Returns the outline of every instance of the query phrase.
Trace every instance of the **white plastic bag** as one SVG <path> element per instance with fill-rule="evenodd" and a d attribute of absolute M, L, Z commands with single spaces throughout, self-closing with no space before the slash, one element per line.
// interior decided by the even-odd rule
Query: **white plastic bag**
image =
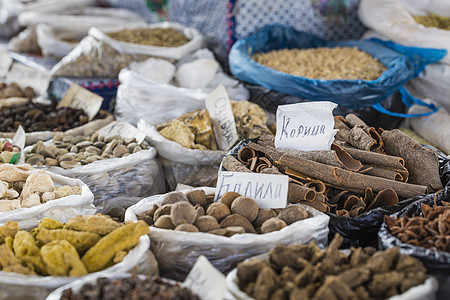
<path fill-rule="evenodd" d="M 145 197 L 161 193 L 165 191 L 164 178 L 161 166 L 156 157 L 156 149 L 152 147 L 148 149 L 139 151 L 126 157 L 101 160 L 85 165 L 78 166 L 71 169 L 64 169 L 60 167 L 43 167 L 46 169 L 58 174 L 73 178 L 78 178 L 88 185 L 94 194 L 94 204 L 97 208 L 97 212 L 107 213 L 116 207 L 126 208 L 134 204 Z M 31 150 L 33 146 L 29 146 L 23 150 L 23 158 Z M 50 140 L 45 143 L 46 146 L 53 142 Z"/>
<path fill-rule="evenodd" d="M 320 245 L 324 246 L 327 242 L 329 217 L 322 213 L 308 206 L 304 206 L 307 211 L 311 213 L 312 217 L 294 223 L 278 231 L 264 234 L 237 234 L 230 237 L 219 236 L 201 232 L 195 233 L 169 230 L 151 227 L 149 235 L 152 242 L 151 248 L 156 257 L 163 276 L 177 280 L 183 280 L 200 255 L 204 255 L 220 272 L 229 272 L 240 262 L 249 257 L 267 252 L 277 244 L 306 244 L 314 240 Z M 125 220 L 137 221 L 137 215 L 143 213 L 151 208 L 153 204 L 160 204 L 162 195 L 156 195 L 145 199 L 127 209 L 125 216 Z M 215 188 L 202 188 L 207 194 L 214 194 Z M 190 190 L 183 190 L 184 194 Z"/>
<path fill-rule="evenodd" d="M 219 150 L 208 150 L 188 149 L 176 142 L 168 140 L 157 131 L 155 126 L 148 124 L 145 119 L 141 119 L 138 124 L 138 128 L 145 133 L 151 145 L 156 148 L 164 170 L 166 180 L 169 186 L 170 190 L 174 190 L 178 183 L 193 186 L 215 186 L 220 163 L 227 152 Z"/>
<path fill-rule="evenodd" d="M 371 29 L 385 36 L 394 42 L 407 46 L 411 46 L 427 48 L 445 49 L 450 52 L 450 31 L 434 28 L 428 28 L 415 22 L 411 15 L 425 15 L 429 13 L 433 13 L 444 16 L 450 16 L 450 0 L 430 0 L 426 1 L 420 0 L 362 0 L 359 9 L 359 16 L 362 23 Z M 443 63 L 450 64 L 450 54 L 448 53 L 442 60 Z"/>
<path fill-rule="evenodd" d="M 6 299 L 17 300 L 21 299 L 38 300 L 44 299 L 50 292 L 57 288 L 81 278 L 92 278 L 89 276 L 107 276 L 111 274 L 119 274 L 129 272 L 137 273 L 140 269 L 141 271 L 148 270 L 143 274 L 150 275 L 154 275 L 155 267 L 156 263 L 149 252 L 150 242 L 148 236 L 145 235 L 140 237 L 138 244 L 132 249 L 128 253 L 121 262 L 101 271 L 80 277 L 54 276 L 48 276 L 26 275 L 16 273 L 0 271 L 0 299 Z"/>
<path fill-rule="evenodd" d="M 23 9 L 24 5 L 20 1 L 16 0 L 2 0 L 0 3 L 0 38 L 9 38 L 17 34 L 20 30 L 20 26 L 18 22 L 18 16 Z"/>
<path fill-rule="evenodd" d="M 136 125 L 140 118 L 145 118 L 152 125 L 156 125 L 176 118 L 185 113 L 198 109 L 203 109 L 205 100 L 209 94 L 221 83 L 225 86 L 230 99 L 239 101 L 249 99 L 249 93 L 247 89 L 236 80 L 231 78 L 219 67 L 213 78 L 205 88 L 199 89 L 190 89 L 179 87 L 174 84 L 159 84 L 145 77 L 145 75 L 128 69 L 123 69 L 118 76 L 121 83 L 118 88 L 115 111 L 116 117 L 120 120 L 125 120 Z M 207 49 L 201 49 L 192 54 L 185 57 L 178 62 L 176 66 L 179 67 L 199 59 L 214 59 L 213 53 Z"/>
<path fill-rule="evenodd" d="M 438 286 L 438 281 L 433 277 L 429 277 L 431 278 L 426 279 L 424 283 L 418 286 L 411 288 L 402 294 L 397 295 L 389 298 L 386 300 L 434 300 L 435 296 Z M 235 299 L 240 300 L 255 300 L 239 288 L 237 274 L 237 269 L 233 269 L 227 276 L 226 280 L 227 284 L 227 289 Z M 267 255 L 263 257 L 268 257 Z"/>
<path fill-rule="evenodd" d="M 71 195 L 28 208 L 20 208 L 5 212 L 0 212 L 0 224 L 4 224 L 9 220 L 18 222 L 20 228 L 26 230 L 37 226 L 42 218 L 48 217 L 62 222 L 66 222 L 71 218 L 77 215 L 91 214 L 95 213 L 95 208 L 93 205 L 94 196 L 87 185 L 78 179 L 74 179 L 48 172 L 54 183 L 60 186 L 65 185 L 82 187 L 82 191 L 80 195 Z"/>

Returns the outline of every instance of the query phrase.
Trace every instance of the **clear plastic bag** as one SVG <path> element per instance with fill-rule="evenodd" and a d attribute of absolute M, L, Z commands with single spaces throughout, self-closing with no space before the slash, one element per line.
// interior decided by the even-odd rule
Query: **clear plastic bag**
<path fill-rule="evenodd" d="M 210 92 L 212 92 L 219 84 L 223 84 L 227 90 L 230 99 L 239 101 L 248 99 L 249 94 L 246 88 L 236 80 L 231 78 L 227 75 L 219 68 L 209 84 L 205 88 L 199 89 L 192 89 L 184 88 L 171 84 L 159 84 L 129 69 L 123 69 L 118 76 L 121 83 L 118 89 L 115 109 L 116 117 L 120 120 L 125 120 L 136 125 L 140 118 L 144 118 L 152 125 L 156 125 L 176 118 L 183 114 L 196 109 L 203 109 L 205 100 Z M 203 58 L 214 59 L 213 53 L 206 49 L 201 49 L 192 54 L 185 57 L 177 63 L 177 68 L 194 60 Z"/>
<path fill-rule="evenodd" d="M 138 244 L 132 249 L 128 253 L 121 262 L 114 265 L 101 271 L 90 274 L 82 277 L 50 276 L 25 275 L 16 273 L 0 271 L 0 299 L 6 299 L 17 300 L 21 299 L 38 300 L 44 299 L 50 292 L 57 288 L 75 281 L 81 278 L 91 278 L 91 276 L 107 276 L 111 274 L 117 274 L 129 272 L 137 273 L 137 270 L 146 270 L 145 275 L 154 275 L 156 269 L 156 262 L 149 252 L 150 242 L 148 235 L 140 236 Z"/>
<path fill-rule="evenodd" d="M 142 118 L 138 124 L 138 128 L 146 134 L 150 144 L 157 149 L 157 151 L 163 165 L 167 183 L 169 184 L 170 190 L 174 190 L 178 183 L 194 186 L 209 185 L 214 186 L 217 179 L 217 173 L 219 165 L 226 153 L 225 151 L 217 150 L 218 151 L 207 150 L 189 149 L 185 148 L 178 143 L 171 141 L 165 138 L 156 130 L 155 126 L 149 124 Z"/>
<path fill-rule="evenodd" d="M 77 46 L 51 69 L 50 73 L 54 76 L 83 77 L 92 77 L 115 78 L 117 77 L 121 69 L 127 67 L 130 62 L 135 61 L 142 61 L 150 57 L 160 57 L 168 59 L 177 60 L 202 47 L 202 35 L 194 29 L 188 28 L 176 23 L 163 22 L 155 24 L 135 23 L 122 25 L 115 27 L 109 27 L 107 32 L 138 28 L 173 28 L 182 32 L 191 40 L 187 43 L 181 46 L 172 48 L 141 45 L 128 43 L 117 41 L 107 36 L 105 32 L 95 27 L 89 30 L 89 36 L 83 38 Z"/>
<path fill-rule="evenodd" d="M 450 2 L 445 0 L 432 0 L 428 1 L 418 0 L 362 0 L 359 9 L 359 18 L 364 25 L 377 32 L 385 36 L 394 42 L 407 46 L 442 49 L 450 50 L 450 31 L 434 28 L 428 28 L 415 22 L 411 15 L 425 15 L 429 13 L 433 13 L 444 16 L 450 16 Z M 450 54 L 447 54 L 441 61 L 447 64 L 450 63 Z"/>
<path fill-rule="evenodd" d="M 200 255 L 204 255 L 220 271 L 226 273 L 233 269 L 238 263 L 249 257 L 267 252 L 277 244 L 305 244 L 315 240 L 317 244 L 323 246 L 327 245 L 328 223 L 329 217 L 305 205 L 306 210 L 311 213 L 312 217 L 294 223 L 278 231 L 264 234 L 237 234 L 230 237 L 226 237 L 205 233 L 194 233 L 162 229 L 151 227 L 149 233 L 152 243 L 151 248 L 157 259 L 162 276 L 179 280 L 183 280 L 197 260 Z M 125 216 L 125 220 L 137 221 L 137 214 L 141 214 L 151 208 L 154 203 L 159 205 L 162 195 L 156 195 L 145 199 L 127 209 Z M 215 188 L 201 188 L 208 194 L 214 194 Z M 182 190 L 186 192 L 190 190 Z"/>
<path fill-rule="evenodd" d="M 43 204 L 34 206 L 29 208 L 22 208 L 0 213 L 0 224 L 4 224 L 9 220 L 18 222 L 20 228 L 26 230 L 37 226 L 42 218 L 51 218 L 62 222 L 66 222 L 71 218 L 77 215 L 91 214 L 95 213 L 95 208 L 93 205 L 94 196 L 88 186 L 79 179 L 74 179 L 48 172 L 54 183 L 59 186 L 65 185 L 74 186 L 81 186 L 82 190 L 80 195 L 72 195 L 49 201 Z"/>
<path fill-rule="evenodd" d="M 83 165 L 70 169 L 64 169 L 60 167 L 45 167 L 45 169 L 68 177 L 80 179 L 88 185 L 94 194 L 94 204 L 97 208 L 97 212 L 106 213 L 117 207 L 121 207 L 125 209 L 145 197 L 161 193 L 165 191 L 164 176 L 160 163 L 156 158 L 156 149 L 151 147 L 149 149 L 140 151 L 123 158 L 116 158 L 96 161 L 87 165 Z M 23 154 L 23 158 L 33 148 L 31 146 L 24 149 Z M 45 143 L 47 146 L 51 141 Z"/>

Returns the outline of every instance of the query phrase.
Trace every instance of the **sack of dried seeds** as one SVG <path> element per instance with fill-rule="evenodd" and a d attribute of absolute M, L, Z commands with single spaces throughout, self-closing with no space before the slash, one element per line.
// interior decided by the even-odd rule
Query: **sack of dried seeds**
<path fill-rule="evenodd" d="M 148 197 L 127 209 L 125 216 L 126 221 L 146 220 L 151 225 L 149 234 L 152 241 L 151 248 L 157 259 L 162 276 L 179 280 L 183 280 L 197 260 L 200 255 L 204 255 L 219 270 L 226 273 L 235 267 L 237 263 L 246 258 L 269 251 L 274 246 L 278 244 L 303 244 L 312 241 L 319 245 L 325 246 L 328 233 L 328 216 L 312 208 L 300 205 L 280 210 L 259 209 L 253 199 L 231 192 L 224 194 L 220 201 L 214 202 L 215 188 L 198 188 Z M 180 224 L 175 229 L 173 223 Z"/>
<path fill-rule="evenodd" d="M 114 127 L 117 122 L 109 125 L 92 134 L 82 135 L 58 134 L 52 140 L 45 142 L 40 141 L 34 145 L 24 148 L 23 155 L 25 162 L 48 169 L 55 173 L 74 178 L 80 179 L 90 187 L 95 196 L 94 204 L 99 212 L 107 213 L 114 209 L 116 212 L 114 216 L 120 217 L 121 212 L 144 197 L 161 193 L 165 191 L 163 171 L 159 162 L 156 158 L 156 149 L 149 146 L 147 142 L 142 139 L 124 138 L 119 135 L 115 135 L 107 137 L 98 134 L 104 129 Z"/>
<path fill-rule="evenodd" d="M 359 9 L 359 17 L 364 25 L 395 42 L 407 46 L 442 49 L 450 50 L 450 33 L 449 28 L 450 5 L 449 1 L 435 0 L 428 1 L 414 0 L 362 0 Z M 450 55 L 446 55 L 441 61 L 447 64 L 450 63 Z"/>
<path fill-rule="evenodd" d="M 378 40 L 349 41 L 335 42 L 325 40 L 317 36 L 280 25 L 270 25 L 247 38 L 242 39 L 235 43 L 230 51 L 229 60 L 231 72 L 239 79 L 271 89 L 310 100 L 330 100 L 346 107 L 355 108 L 368 107 L 374 105 L 387 98 L 402 87 L 406 82 L 415 77 L 429 64 L 439 61 L 446 53 L 442 50 L 405 47 L 389 42 Z M 436 107 L 429 107 L 436 111 Z"/>
<path fill-rule="evenodd" d="M 151 24 L 139 23 L 109 27 L 108 30 L 102 30 L 94 27 L 89 30 L 89 35 L 80 41 L 80 42 L 72 51 L 53 67 L 50 73 L 55 76 L 116 78 L 122 68 L 126 68 L 130 62 L 137 61 L 142 61 L 150 57 L 157 57 L 169 60 L 176 61 L 189 54 L 199 49 L 203 46 L 203 39 L 201 34 L 197 30 L 180 25 L 176 23 L 163 22 L 161 23 Z"/>

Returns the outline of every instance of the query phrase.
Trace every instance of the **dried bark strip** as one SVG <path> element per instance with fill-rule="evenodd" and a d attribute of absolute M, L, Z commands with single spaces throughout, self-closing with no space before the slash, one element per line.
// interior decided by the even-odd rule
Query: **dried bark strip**
<path fill-rule="evenodd" d="M 365 151 L 363 150 L 346 147 L 343 149 L 348 153 L 355 159 L 359 160 L 364 164 L 373 164 L 377 165 L 386 166 L 393 169 L 401 169 L 405 166 L 405 162 L 403 158 L 396 156 Z"/>
<path fill-rule="evenodd" d="M 223 158 L 222 162 L 222 166 L 228 171 L 235 172 L 243 172 L 252 173 L 252 171 L 248 169 L 245 165 L 240 162 L 234 157 L 230 155 Z"/>

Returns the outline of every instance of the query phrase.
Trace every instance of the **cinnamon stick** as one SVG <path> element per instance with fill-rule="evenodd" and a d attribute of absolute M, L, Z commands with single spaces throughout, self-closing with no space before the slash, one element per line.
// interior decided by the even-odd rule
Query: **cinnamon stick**
<path fill-rule="evenodd" d="M 238 154 L 238 160 L 243 163 L 243 164 L 248 165 L 252 159 L 256 156 L 255 151 L 251 148 L 247 146 L 241 149 Z"/>
<path fill-rule="evenodd" d="M 322 181 L 327 182 L 344 189 L 351 188 L 361 190 L 363 190 L 367 187 L 371 187 L 374 192 L 379 192 L 387 188 L 391 188 L 396 191 L 399 196 L 403 198 L 408 198 L 426 193 L 426 186 L 415 185 L 372 176 L 348 171 L 340 168 L 328 166 L 320 163 L 315 162 L 298 157 L 287 155 L 283 155 L 277 163 L 293 169 L 309 177 L 316 178 Z"/>
<path fill-rule="evenodd" d="M 393 189 L 387 189 L 380 191 L 375 198 L 370 204 L 367 208 L 367 209 L 371 209 L 379 207 L 390 206 L 392 206 L 398 203 L 399 201 L 397 194 Z"/>
<path fill-rule="evenodd" d="M 365 122 L 355 115 L 353 114 L 347 114 L 346 119 L 347 123 L 351 125 L 353 127 L 360 127 L 374 140 L 376 144 L 373 150 L 378 153 L 382 153 L 384 144 L 380 135 L 373 127 L 369 127 Z"/>
<path fill-rule="evenodd" d="M 435 151 L 423 147 L 398 129 L 388 131 L 384 131 L 381 136 L 385 144 L 385 150 L 388 154 L 402 157 L 405 161 L 405 165 L 409 172 L 409 181 L 414 184 L 426 186 L 432 191 L 435 191 L 443 188 L 439 173 L 439 164 L 438 157 Z"/>
<path fill-rule="evenodd" d="M 374 165 L 365 165 L 365 167 L 369 167 L 369 168 L 364 174 L 380 177 L 385 178 L 392 180 L 404 182 L 407 182 L 408 177 L 404 178 L 402 174 L 396 170 L 389 169 Z"/>
<path fill-rule="evenodd" d="M 386 166 L 393 169 L 400 169 L 404 167 L 405 163 L 404 159 L 398 156 L 394 156 L 385 154 L 381 154 L 372 152 L 364 151 L 359 149 L 344 147 L 344 150 L 348 153 L 355 159 L 359 160 L 364 164 L 373 164 L 377 165 Z"/>
<path fill-rule="evenodd" d="M 229 155 L 230 156 L 225 156 L 222 161 L 222 165 L 227 171 L 238 172 L 243 172 L 252 173 L 252 171 L 248 169 L 245 165 L 240 162 L 233 156 Z"/>
<path fill-rule="evenodd" d="M 287 198 L 289 203 L 297 203 L 303 200 L 304 201 L 309 201 L 307 202 L 313 201 L 316 197 L 316 191 L 310 188 L 290 182 L 289 184 L 288 191 L 288 196 Z"/>

